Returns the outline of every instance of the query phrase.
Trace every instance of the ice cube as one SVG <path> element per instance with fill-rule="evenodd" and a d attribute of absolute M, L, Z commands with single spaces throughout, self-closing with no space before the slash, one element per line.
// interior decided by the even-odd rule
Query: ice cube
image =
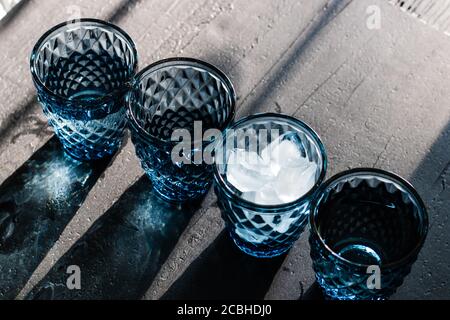
<path fill-rule="evenodd" d="M 308 162 L 304 165 L 293 167 L 282 167 L 274 185 L 274 190 L 279 198 L 284 203 L 295 201 L 310 191 L 316 182 L 316 176 L 318 168 L 317 164 L 313 162 Z"/>
<path fill-rule="evenodd" d="M 278 196 L 276 192 L 274 192 L 274 188 L 275 187 L 271 186 L 270 182 L 267 182 L 266 184 L 262 186 L 259 190 L 250 192 L 243 192 L 242 197 L 243 198 L 248 201 L 256 204 L 265 205 L 277 205 L 283 203 L 283 202 Z"/>
<path fill-rule="evenodd" d="M 235 149 L 230 151 L 227 160 L 227 169 L 226 173 L 227 179 L 235 188 L 242 192 L 248 192 L 257 191 L 263 187 L 268 181 L 272 180 L 276 177 L 270 175 L 268 167 L 256 152 L 251 152 L 240 149 Z"/>
<path fill-rule="evenodd" d="M 255 152 L 251 152 L 241 149 L 235 149 L 227 153 L 227 179 L 231 184 L 243 193 L 242 196 L 246 200 L 256 204 L 265 205 L 278 205 L 294 201 L 308 192 L 313 187 L 316 182 L 316 176 L 318 168 L 317 164 L 302 155 L 301 143 L 298 134 L 294 132 L 290 132 L 271 142 L 259 155 Z"/>
<path fill-rule="evenodd" d="M 303 157 L 301 152 L 299 148 L 299 144 L 298 137 L 296 133 L 288 133 L 281 136 L 277 139 L 272 142 L 262 150 L 261 157 L 265 163 L 269 163 L 271 169 L 273 174 L 276 176 L 283 167 L 288 167 L 306 165 L 307 159 Z"/>
<path fill-rule="evenodd" d="M 273 226 L 274 231 L 278 232 L 282 234 L 287 232 L 290 228 L 292 224 L 296 222 L 299 218 L 297 217 L 295 218 L 282 218 L 279 224 Z"/>
<path fill-rule="evenodd" d="M 254 191 L 250 191 L 252 192 L 243 192 L 241 196 L 244 199 L 252 203 L 257 203 L 255 202 L 256 200 L 256 192 Z"/>
<path fill-rule="evenodd" d="M 283 233 L 287 232 L 296 221 L 298 221 L 299 217 L 292 217 L 288 216 L 288 217 L 284 216 L 282 217 L 278 215 L 268 214 L 262 214 L 260 216 L 266 225 L 265 228 L 269 227 L 274 231 L 279 233 Z"/>
<path fill-rule="evenodd" d="M 242 239 L 251 243 L 259 244 L 269 239 L 268 235 L 258 233 L 255 231 L 248 228 L 246 228 L 236 227 L 235 230 L 236 234 Z"/>
<path fill-rule="evenodd" d="M 255 203 L 263 205 L 277 205 L 283 203 L 283 202 L 278 196 L 276 192 L 274 192 L 274 187 L 269 183 L 270 184 L 266 184 L 263 188 L 256 192 L 255 199 Z"/>

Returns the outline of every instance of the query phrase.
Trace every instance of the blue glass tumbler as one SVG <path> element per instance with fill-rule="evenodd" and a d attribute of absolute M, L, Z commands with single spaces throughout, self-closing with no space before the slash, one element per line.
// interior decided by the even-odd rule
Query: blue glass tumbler
<path fill-rule="evenodd" d="M 203 156 L 211 147 L 215 137 L 206 137 L 207 130 L 215 130 L 220 133 L 233 121 L 236 97 L 232 84 L 225 74 L 215 67 L 205 62 L 189 58 L 170 58 L 155 63 L 142 70 L 135 78 L 127 98 L 129 126 L 136 153 L 144 170 L 150 178 L 154 190 L 159 197 L 170 202 L 178 203 L 201 198 L 206 194 L 212 184 L 212 161 L 207 161 Z M 189 137 L 182 142 L 179 138 L 173 139 L 176 132 L 185 132 Z M 175 159 L 173 154 L 181 142 L 187 147 L 178 151 L 179 159 Z"/>
<path fill-rule="evenodd" d="M 216 161 L 214 173 L 215 181 L 215 191 L 218 198 L 218 203 L 228 230 L 237 247 L 247 254 L 261 258 L 270 258 L 283 254 L 291 248 L 295 241 L 299 238 L 307 223 L 311 204 L 317 190 L 325 178 L 327 165 L 327 156 L 323 143 L 314 130 L 300 120 L 284 115 L 267 113 L 246 117 L 235 123 L 225 134 L 222 141 L 216 144 Z M 230 168 L 229 154 L 235 150 L 242 150 L 259 153 L 269 145 L 281 137 L 290 137 L 304 158 L 315 164 L 317 168 L 312 179 L 311 187 L 303 195 L 280 204 L 263 204 L 255 199 L 248 198 L 236 185 L 240 181 L 230 181 L 227 173 Z M 287 179 L 299 185 L 305 182 L 301 177 L 297 179 L 293 176 Z M 250 180 L 256 181 L 261 178 L 249 171 Z M 294 186 L 287 184 L 279 186 L 289 192 Z M 255 187 L 263 187 L 264 183 L 256 182 Z M 286 157 L 283 152 L 280 157 Z M 244 171 L 242 176 L 247 176 Z M 264 174 L 265 169 L 260 172 Z"/>
<path fill-rule="evenodd" d="M 428 228 L 428 217 L 424 204 L 412 185 L 397 175 L 377 169 L 353 169 L 339 174 L 327 181 L 319 190 L 317 200 L 313 205 L 310 218 L 311 231 L 310 236 L 311 254 L 317 282 L 322 288 L 327 298 L 340 300 L 383 300 L 391 296 L 402 283 L 404 278 L 409 272 L 425 240 Z"/>
<path fill-rule="evenodd" d="M 92 19 L 82 19 L 57 25 L 42 36 L 33 49 L 30 63 L 33 80 L 37 89 L 38 98 L 49 121 L 67 153 L 77 159 L 86 161 L 99 159 L 114 154 L 121 145 L 126 124 L 125 96 L 131 79 L 135 74 L 137 67 L 137 52 L 134 44 L 130 37 L 118 27 L 103 21 Z"/>

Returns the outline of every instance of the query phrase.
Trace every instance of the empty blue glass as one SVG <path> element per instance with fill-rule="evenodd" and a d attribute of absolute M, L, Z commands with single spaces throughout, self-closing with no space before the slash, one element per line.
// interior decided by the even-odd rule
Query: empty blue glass
<path fill-rule="evenodd" d="M 317 281 L 328 298 L 343 300 L 379 300 L 386 299 L 394 293 L 410 270 L 424 242 L 428 228 L 428 218 L 424 204 L 411 184 L 394 174 L 376 169 L 354 169 L 337 175 L 325 183 L 321 188 L 311 211 L 310 223 L 311 227 L 310 242 L 312 259 Z"/>
<path fill-rule="evenodd" d="M 143 70 L 133 80 L 132 87 L 127 99 L 129 124 L 132 140 L 143 168 L 149 177 L 156 192 L 163 199 L 172 202 L 183 202 L 204 196 L 210 187 L 212 180 L 212 162 L 204 161 L 203 154 L 211 144 L 214 139 L 204 139 L 204 133 L 210 129 L 216 129 L 220 132 L 230 124 L 234 117 L 235 99 L 235 94 L 232 84 L 225 74 L 212 65 L 198 60 L 187 58 L 171 58 L 154 63 Z M 172 139 L 174 133 L 183 131 L 188 134 L 190 142 L 182 142 L 188 147 L 179 152 L 180 159 L 175 159 L 172 154 L 178 144 L 183 141 Z M 201 124 L 195 131 L 196 125 Z M 200 160 L 196 157 L 200 154 Z"/>
<path fill-rule="evenodd" d="M 93 19 L 82 19 L 57 25 L 42 36 L 32 51 L 31 60 L 31 71 L 38 95 L 44 111 L 66 151 L 69 155 L 80 160 L 95 160 L 114 154 L 121 144 L 126 123 L 125 95 L 128 89 L 128 85 L 137 68 L 137 53 L 133 41 L 123 30 L 106 22 Z"/>
<path fill-rule="evenodd" d="M 327 166 L 327 158 L 324 146 L 319 137 L 311 128 L 304 123 L 294 118 L 284 115 L 267 113 L 247 117 L 234 124 L 226 133 L 220 143 L 216 144 L 216 163 L 214 172 L 215 180 L 215 190 L 220 208 L 228 230 L 236 245 L 244 252 L 255 257 L 266 258 L 278 256 L 289 250 L 304 229 L 308 219 L 311 202 L 318 188 L 324 180 Z M 281 204 L 262 204 L 256 198 L 252 199 L 252 191 L 246 194 L 238 189 L 239 181 L 230 181 L 227 172 L 231 169 L 230 154 L 234 150 L 244 150 L 248 152 L 257 152 L 261 154 L 264 149 L 282 136 L 294 142 L 303 157 L 316 165 L 317 169 L 312 177 L 311 185 L 302 196 Z M 259 176 L 251 177 L 254 173 L 250 173 L 250 179 L 249 183 L 255 182 L 255 188 L 264 187 L 265 183 L 258 182 Z M 280 189 L 289 190 L 294 188 L 288 184 L 280 185 Z M 301 177 L 294 182 L 300 185 L 305 183 Z M 288 156 L 282 153 L 281 157 Z M 259 173 L 264 175 L 264 170 Z M 240 180 L 238 175 L 235 180 Z M 242 176 L 247 175 L 244 171 Z M 257 171 L 258 167 L 253 168 Z"/>

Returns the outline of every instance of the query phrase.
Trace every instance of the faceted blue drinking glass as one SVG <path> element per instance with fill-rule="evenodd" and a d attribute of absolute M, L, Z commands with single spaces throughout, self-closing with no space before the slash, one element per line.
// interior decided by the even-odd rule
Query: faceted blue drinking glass
<path fill-rule="evenodd" d="M 428 217 L 424 204 L 412 185 L 397 175 L 377 169 L 354 169 L 337 175 L 325 183 L 320 189 L 311 211 L 310 222 L 311 230 L 310 237 L 311 255 L 317 281 L 327 298 L 341 300 L 383 300 L 389 298 L 403 282 L 404 277 L 408 274 L 425 240 L 428 228 Z"/>
<path fill-rule="evenodd" d="M 67 153 L 78 160 L 95 160 L 114 154 L 121 145 L 126 124 L 125 96 L 131 79 L 135 74 L 137 67 L 137 52 L 134 44 L 130 37 L 118 27 L 103 21 L 92 19 L 82 19 L 57 25 L 42 36 L 33 49 L 30 62 L 33 80 L 37 89 L 38 98 L 49 121 Z"/>
<path fill-rule="evenodd" d="M 324 146 L 318 135 L 307 125 L 301 121 L 286 115 L 267 113 L 247 117 L 235 123 L 226 133 L 221 142 L 216 144 L 216 161 L 214 173 L 215 181 L 215 191 L 224 221 L 232 239 L 240 250 L 250 255 L 261 258 L 268 258 L 280 255 L 288 251 L 299 237 L 307 224 L 311 203 L 326 174 L 327 158 Z M 227 169 L 229 165 L 226 158 L 230 150 L 237 149 L 249 151 L 254 150 L 260 151 L 277 138 L 285 134 L 294 135 L 297 145 L 303 156 L 316 164 L 318 169 L 314 177 L 315 183 L 308 192 L 296 200 L 277 205 L 262 205 L 250 200 L 230 182 L 227 176 Z M 276 131 L 277 135 L 269 134 Z"/>
<path fill-rule="evenodd" d="M 132 83 L 132 87 L 127 97 L 129 126 L 136 153 L 144 170 L 152 182 L 153 188 L 158 196 L 169 202 L 183 202 L 200 198 L 206 194 L 212 184 L 212 161 L 204 161 L 203 152 L 210 149 L 214 139 L 205 138 L 208 130 L 217 130 L 219 133 L 229 126 L 234 117 L 235 103 L 236 99 L 234 89 L 231 82 L 223 72 L 208 63 L 199 60 L 188 58 L 170 58 L 155 63 L 142 70 L 135 78 Z M 189 142 L 183 141 L 186 148 L 176 153 L 183 159 L 175 159 L 172 154 L 181 141 L 173 138 L 173 133 L 185 131 L 189 137 Z"/>

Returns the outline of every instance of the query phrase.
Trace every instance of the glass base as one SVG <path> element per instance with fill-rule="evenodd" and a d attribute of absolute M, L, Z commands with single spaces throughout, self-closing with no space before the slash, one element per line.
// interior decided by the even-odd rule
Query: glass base
<path fill-rule="evenodd" d="M 350 294 L 344 295 L 346 294 L 341 294 L 338 289 L 329 289 L 321 288 L 323 295 L 324 299 L 328 301 L 387 301 L 389 298 L 389 296 L 371 295 L 359 294 L 361 295 Z"/>
<path fill-rule="evenodd" d="M 182 196 L 179 194 L 175 194 L 170 190 L 162 184 L 154 183 L 152 180 L 150 175 L 147 175 L 152 183 L 153 190 L 156 196 L 162 200 L 174 204 L 184 204 L 188 202 L 196 202 L 204 198 L 208 192 L 209 188 L 202 193 L 198 193 L 194 196 L 188 195 Z"/>
<path fill-rule="evenodd" d="M 238 248 L 243 252 L 251 256 L 258 258 L 273 258 L 281 255 L 287 252 L 293 245 L 288 245 L 274 249 L 265 249 L 261 248 L 261 249 L 257 248 L 256 246 L 243 241 L 238 238 L 231 232 L 229 232 L 230 236 Z"/>
<path fill-rule="evenodd" d="M 76 160 L 86 162 L 98 160 L 111 157 L 118 151 L 125 140 L 124 131 L 126 123 L 124 119 L 124 112 L 117 112 L 106 117 L 100 120 L 90 120 L 86 121 L 62 118 L 63 117 L 49 111 L 45 103 L 43 106 L 44 112 L 48 118 L 50 124 L 63 147 L 66 153 Z"/>
<path fill-rule="evenodd" d="M 88 154 L 87 152 L 74 152 L 72 151 L 63 144 L 63 148 L 66 154 L 72 158 L 78 161 L 85 162 L 95 161 L 110 157 L 114 155 L 118 150 L 120 146 L 109 152 L 105 152 Z"/>

